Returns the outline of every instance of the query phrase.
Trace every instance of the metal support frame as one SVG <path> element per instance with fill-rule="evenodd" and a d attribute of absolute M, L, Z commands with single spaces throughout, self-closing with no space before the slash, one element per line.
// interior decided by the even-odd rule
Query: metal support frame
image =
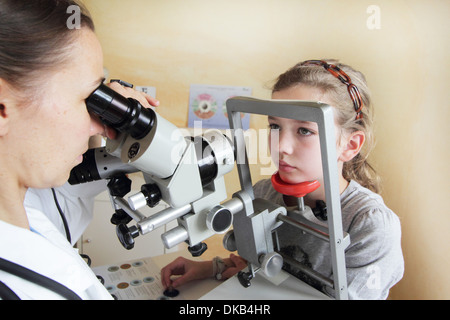
<path fill-rule="evenodd" d="M 314 122 L 318 124 L 322 161 L 328 217 L 328 224 L 334 287 L 336 299 L 348 299 L 345 258 L 345 249 L 349 243 L 348 235 L 344 235 L 342 224 L 339 184 L 337 172 L 336 141 L 334 129 L 334 120 L 332 107 L 323 103 L 304 101 L 276 100 L 263 100 L 246 97 L 238 97 L 227 100 L 227 105 L 230 127 L 233 131 L 235 147 L 237 156 L 236 160 L 241 187 L 250 197 L 254 199 L 252 180 L 247 158 L 247 154 L 241 118 L 241 113 L 247 113 L 256 114 Z"/>

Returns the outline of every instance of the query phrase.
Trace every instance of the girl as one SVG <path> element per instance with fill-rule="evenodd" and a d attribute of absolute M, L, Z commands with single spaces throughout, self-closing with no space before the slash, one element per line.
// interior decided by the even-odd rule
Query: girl
<path fill-rule="evenodd" d="M 85 100 L 103 81 L 103 59 L 100 44 L 95 35 L 93 22 L 86 11 L 73 0 L 0 0 L 0 187 L 0 299 L 11 299 L 111 299 L 110 295 L 61 233 L 39 209 L 27 214 L 23 204 L 27 188 L 50 188 L 64 184 L 68 179 L 71 169 L 82 161 L 90 137 L 105 132 L 105 127 L 88 113 Z M 154 102 L 151 98 L 125 89 L 114 83 L 113 88 L 122 94 L 137 99 L 146 107 L 150 107 Z M 80 29 L 69 29 L 67 24 L 69 6 L 78 6 L 80 10 Z"/>
<path fill-rule="evenodd" d="M 298 64 L 279 76 L 273 88 L 272 99 L 321 101 L 334 107 L 339 183 L 341 198 L 342 218 L 344 231 L 350 234 L 351 243 L 346 250 L 346 261 L 349 299 L 386 299 L 390 288 L 402 278 L 404 266 L 400 240 L 401 232 L 399 219 L 384 203 L 378 193 L 380 189 L 378 176 L 367 160 L 373 145 L 372 120 L 372 109 L 369 92 L 363 75 L 346 65 L 340 64 L 335 61 L 309 60 Z M 294 184 L 306 181 L 317 180 L 322 182 L 320 188 L 304 197 L 305 203 L 314 209 L 318 200 L 325 201 L 318 127 L 316 123 L 275 117 L 268 117 L 270 130 L 278 130 L 279 142 L 277 146 L 270 146 L 273 158 L 278 160 L 278 172 L 283 181 Z M 332 273 L 329 247 L 327 243 L 287 225 L 283 224 L 279 233 L 281 250 L 329 278 Z M 214 273 L 221 273 L 222 278 L 228 278 L 247 264 L 238 257 L 231 255 L 229 259 L 223 260 L 217 258 L 210 262 L 196 263 L 179 258 L 162 270 L 163 285 L 176 287 L 189 280 L 203 278 Z M 255 197 L 267 199 L 288 208 L 297 205 L 296 200 L 275 191 L 269 179 L 258 182 L 254 187 Z M 335 295 L 328 287 L 324 287 L 290 266 L 284 266 L 288 271 L 306 282 L 331 296 Z M 313 222 L 327 227 L 326 222 L 312 215 L 303 217 Z M 183 276 L 172 282 L 169 277 L 173 274 L 182 274 Z"/>

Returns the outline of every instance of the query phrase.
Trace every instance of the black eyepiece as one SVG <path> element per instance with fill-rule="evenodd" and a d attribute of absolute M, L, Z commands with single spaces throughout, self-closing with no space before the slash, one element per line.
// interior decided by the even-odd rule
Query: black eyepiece
<path fill-rule="evenodd" d="M 134 138 L 138 140 L 146 136 L 150 131 L 154 125 L 155 117 L 155 113 L 153 110 L 145 108 L 136 100 L 131 98 L 126 98 L 102 83 L 86 100 L 86 104 L 89 111 L 99 116 L 101 121 L 105 124 L 115 129 L 120 132 L 128 133 Z"/>

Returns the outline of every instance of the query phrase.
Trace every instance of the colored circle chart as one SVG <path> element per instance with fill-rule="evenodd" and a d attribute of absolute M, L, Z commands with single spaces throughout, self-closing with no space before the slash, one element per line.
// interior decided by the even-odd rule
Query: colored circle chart
<path fill-rule="evenodd" d="M 194 100 L 192 105 L 194 114 L 199 118 L 204 120 L 212 118 L 216 113 L 217 109 L 217 104 L 215 100 L 210 94 L 204 93 L 199 95 L 198 95 L 196 99 Z"/>
<path fill-rule="evenodd" d="M 177 296 L 180 292 L 173 290 L 167 292 L 163 288 L 160 276 L 159 268 L 150 260 L 138 260 L 119 264 L 94 268 L 94 272 L 111 295 L 117 300 L 171 300 Z"/>

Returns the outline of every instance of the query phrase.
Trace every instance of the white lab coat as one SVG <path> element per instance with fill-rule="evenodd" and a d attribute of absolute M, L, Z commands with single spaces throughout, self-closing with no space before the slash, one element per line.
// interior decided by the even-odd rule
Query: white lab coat
<path fill-rule="evenodd" d="M 72 246 L 76 243 L 82 235 L 93 218 L 94 197 L 103 191 L 107 190 L 106 184 L 106 180 L 92 182 L 73 186 L 67 183 L 61 187 L 55 188 L 57 200 L 67 220 L 71 236 Z M 57 209 L 56 204 L 51 189 L 33 189 L 29 188 L 25 197 L 24 205 L 27 212 L 31 209 L 42 211 L 64 236 L 66 235 L 64 225 L 61 217 Z M 114 211 L 111 208 L 111 213 Z"/>
<path fill-rule="evenodd" d="M 20 265 L 56 281 L 62 284 L 74 292 L 83 299 L 113 299 L 110 295 L 75 249 L 68 243 L 65 237 L 41 211 L 33 208 L 27 208 L 27 213 L 29 220 L 30 226 L 35 232 L 6 223 L 0 220 L 0 257 Z M 61 297 L 51 291 L 5 272 L 0 271 L 0 280 L 5 284 L 22 299 L 26 300 L 30 299 L 45 300 L 61 299 Z"/>

